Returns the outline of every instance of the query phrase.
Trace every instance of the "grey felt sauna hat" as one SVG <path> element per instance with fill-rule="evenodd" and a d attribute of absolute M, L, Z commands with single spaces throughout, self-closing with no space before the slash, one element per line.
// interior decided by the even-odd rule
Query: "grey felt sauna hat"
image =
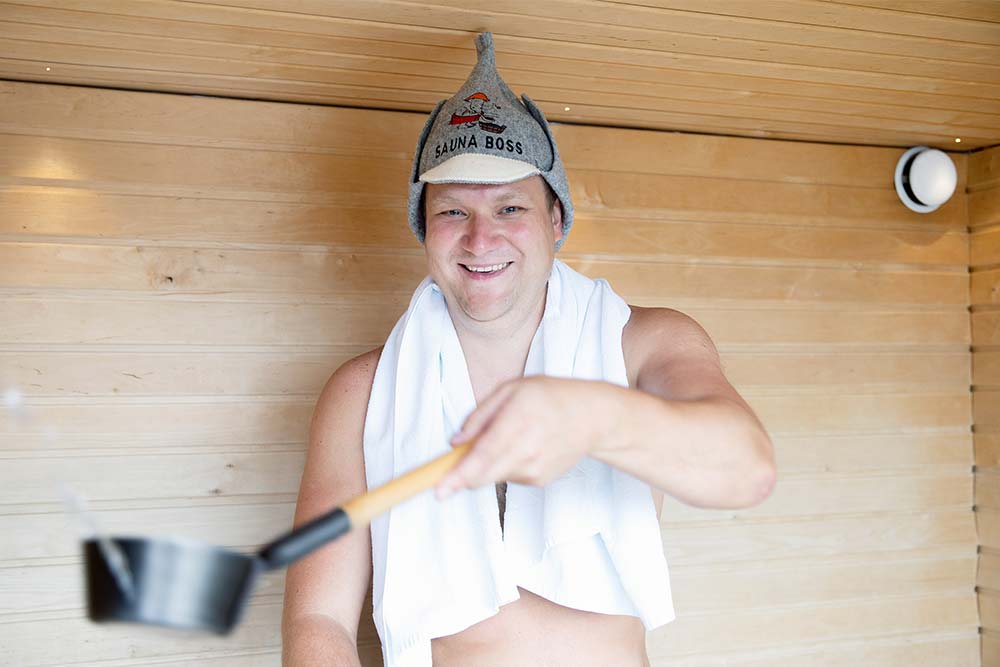
<path fill-rule="evenodd" d="M 409 187 L 408 213 L 410 226 L 420 242 L 424 243 L 425 225 L 422 197 L 425 183 L 460 183 L 493 184 L 509 183 L 537 174 L 547 182 L 561 202 L 563 238 L 556 245 L 557 251 L 565 240 L 573 221 L 573 208 L 566 174 L 547 121 L 542 112 L 526 94 L 520 100 L 500 77 L 496 69 L 492 34 L 480 33 L 476 39 L 478 61 L 465 83 L 451 98 L 438 103 L 427 120 L 417 144 Z"/>

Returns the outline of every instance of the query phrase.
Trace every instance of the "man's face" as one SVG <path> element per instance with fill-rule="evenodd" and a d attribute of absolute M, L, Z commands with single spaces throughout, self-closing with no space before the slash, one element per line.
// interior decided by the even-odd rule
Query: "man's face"
<path fill-rule="evenodd" d="M 544 292 L 555 254 L 554 243 L 562 237 L 562 210 L 558 199 L 552 208 L 547 205 L 546 186 L 541 176 L 536 175 L 512 183 L 497 185 L 462 184 L 426 184 L 425 189 L 425 247 L 431 276 L 440 287 L 453 312 L 456 307 L 467 317 L 478 322 L 496 321 L 507 316 L 516 318 L 528 316 Z"/>

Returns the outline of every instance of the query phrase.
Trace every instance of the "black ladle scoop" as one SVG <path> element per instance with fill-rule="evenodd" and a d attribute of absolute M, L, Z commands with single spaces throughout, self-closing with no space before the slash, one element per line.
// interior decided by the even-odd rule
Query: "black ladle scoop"
<path fill-rule="evenodd" d="M 228 633 L 239 621 L 258 574 L 264 571 L 282 568 L 351 530 L 367 527 L 372 519 L 397 504 L 434 486 L 472 446 L 467 443 L 388 483 L 359 496 L 271 542 L 252 555 L 191 541 L 126 537 L 97 538 L 84 541 L 83 547 L 89 618 L 96 622 L 122 621 Z"/>

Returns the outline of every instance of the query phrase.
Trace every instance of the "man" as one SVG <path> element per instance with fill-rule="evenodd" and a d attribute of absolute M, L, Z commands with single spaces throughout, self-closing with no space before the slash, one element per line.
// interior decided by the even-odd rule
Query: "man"
<path fill-rule="evenodd" d="M 463 88 L 433 111 L 418 143 L 410 189 L 410 223 L 426 250 L 429 273 L 384 346 L 346 363 L 328 380 L 314 415 L 296 515 L 297 525 L 466 441 L 473 446 L 435 490 L 401 504 L 363 530 L 326 547 L 288 569 L 283 634 L 286 665 L 357 664 L 356 633 L 364 597 L 372 580 L 374 612 L 386 665 L 645 665 L 645 632 L 675 618 L 658 522 L 664 492 L 697 507 L 736 508 L 756 505 L 770 494 L 776 476 L 771 441 L 753 411 L 725 379 L 714 344 L 699 325 L 677 310 L 629 307 L 604 283 L 580 275 L 554 258 L 572 222 L 572 206 L 561 160 L 544 117 L 527 95 L 519 102 L 496 72 L 489 33 L 478 36 L 479 62 Z M 489 119 L 470 112 L 469 98 L 492 105 Z"/>

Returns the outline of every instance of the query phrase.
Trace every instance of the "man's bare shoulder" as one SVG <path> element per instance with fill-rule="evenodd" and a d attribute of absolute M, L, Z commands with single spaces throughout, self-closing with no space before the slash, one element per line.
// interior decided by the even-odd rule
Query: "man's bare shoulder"
<path fill-rule="evenodd" d="M 717 355 L 716 348 L 706 330 L 692 317 L 678 310 L 667 308 L 630 306 L 631 316 L 623 332 L 623 345 L 627 356 L 631 350 L 635 356 L 643 358 L 648 354 L 658 351 L 662 352 L 665 346 L 678 351 L 687 351 L 702 350 L 712 355 Z"/>
<path fill-rule="evenodd" d="M 344 362 L 331 376 L 323 389 L 317 403 L 317 416 L 321 417 L 335 411 L 342 412 L 346 411 L 356 413 L 361 410 L 361 417 L 366 410 L 375 374 L 382 350 L 381 346 Z"/>

